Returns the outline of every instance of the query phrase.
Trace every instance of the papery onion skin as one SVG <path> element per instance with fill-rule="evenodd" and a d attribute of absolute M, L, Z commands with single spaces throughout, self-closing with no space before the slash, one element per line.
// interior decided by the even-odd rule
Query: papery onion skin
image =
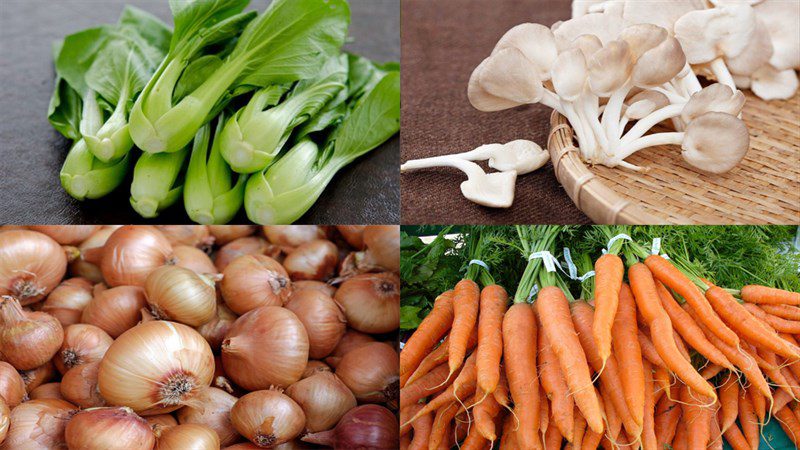
<path fill-rule="evenodd" d="M 226 335 L 238 316 L 229 309 L 225 304 L 219 303 L 217 306 L 215 317 L 206 323 L 198 327 L 197 330 L 206 340 L 215 352 L 219 350 Z"/>
<path fill-rule="evenodd" d="M 157 225 L 156 227 L 170 242 L 174 246 L 182 245 L 191 246 L 205 250 L 209 250 L 216 240 L 210 233 L 207 227 L 203 225 Z"/>
<path fill-rule="evenodd" d="M 304 290 L 316 290 L 322 292 L 331 297 L 334 296 L 337 289 L 336 287 L 330 284 L 321 281 L 311 280 L 300 280 L 298 281 L 293 281 L 292 286 L 293 288 L 293 292 Z"/>
<path fill-rule="evenodd" d="M 364 230 L 368 227 L 363 225 L 337 225 L 336 228 L 350 246 L 357 250 L 364 250 L 364 240 L 363 238 Z"/>
<path fill-rule="evenodd" d="M 344 309 L 347 320 L 349 326 L 361 332 L 375 334 L 392 332 L 398 328 L 400 317 L 400 279 L 395 273 L 387 272 L 383 273 L 373 273 L 357 275 L 344 282 L 338 289 L 334 298 Z"/>
<path fill-rule="evenodd" d="M 216 245 L 221 246 L 240 238 L 249 236 L 256 232 L 257 227 L 253 225 L 209 225 L 208 228 L 209 232 L 214 236 Z"/>
<path fill-rule="evenodd" d="M 41 385 L 32 391 L 29 395 L 30 399 L 46 399 L 48 398 L 65 400 L 61 393 L 60 386 L 60 382 L 55 382 Z"/>
<path fill-rule="evenodd" d="M 325 363 L 321 361 L 313 360 L 309 360 L 301 378 L 302 379 L 307 378 L 320 372 L 333 372 L 330 366 Z"/>
<path fill-rule="evenodd" d="M 292 280 L 327 280 L 332 276 L 338 262 L 338 250 L 335 244 L 327 240 L 318 239 L 304 243 L 296 248 L 287 256 L 283 262 L 284 267 Z"/>
<path fill-rule="evenodd" d="M 216 432 L 220 441 L 220 445 L 226 446 L 235 442 L 239 439 L 239 434 L 233 426 L 230 419 L 230 410 L 236 402 L 237 398 L 218 388 L 210 387 L 199 394 L 196 398 L 199 403 L 198 408 L 193 405 L 188 405 L 177 411 L 177 416 L 179 424 L 186 424 L 193 423 L 207 426 Z"/>
<path fill-rule="evenodd" d="M 286 395 L 275 390 L 260 390 L 246 394 L 238 400 L 231 410 L 231 421 L 239 433 L 260 447 L 272 447 L 294 439 L 303 431 L 306 419 L 303 410 L 296 402 Z"/>
<path fill-rule="evenodd" d="M 306 242 L 316 239 L 322 239 L 326 238 L 326 233 L 325 229 L 319 226 L 311 225 L 275 225 L 271 226 L 263 226 L 262 229 L 264 234 L 270 242 L 276 245 L 288 247 L 297 247 Z"/>
<path fill-rule="evenodd" d="M 176 426 L 178 423 L 177 419 L 171 414 L 160 414 L 143 417 L 151 427 L 151 428 L 162 427 Z"/>
<path fill-rule="evenodd" d="M 80 257 L 69 263 L 69 273 L 77 277 L 83 277 L 95 283 L 103 281 L 103 277 L 102 272 L 99 266 L 102 255 L 102 248 L 113 233 L 119 227 L 108 226 L 98 230 L 85 240 L 78 246 Z M 86 259 L 86 253 L 93 254 L 98 257 L 98 261 L 90 261 Z"/>
<path fill-rule="evenodd" d="M 76 245 L 84 241 L 101 228 L 101 225 L 31 225 L 30 229 L 47 235 L 60 244 L 65 245 Z"/>
<path fill-rule="evenodd" d="M 79 365 L 101 360 L 103 356 L 113 340 L 108 334 L 99 327 L 89 324 L 75 324 L 67 327 L 64 331 L 64 340 L 57 356 L 53 359 L 58 370 L 63 374 L 68 370 Z"/>
<path fill-rule="evenodd" d="M 392 450 L 398 448 L 399 436 L 399 426 L 398 421 L 394 414 L 386 408 L 376 405 L 362 405 L 348 411 L 333 430 L 307 435 L 302 438 L 303 441 L 332 447 L 336 450 L 342 450 L 360 448 L 374 450 Z"/>
<path fill-rule="evenodd" d="M 63 329 L 57 319 L 46 313 L 24 311 L 17 300 L 13 297 L 3 296 L 0 300 L 0 358 L 8 362 L 18 370 L 29 370 L 41 366 L 50 360 L 61 346 L 64 336 Z"/>
<path fill-rule="evenodd" d="M 100 361 L 94 362 L 75 367 L 67 371 L 63 377 L 60 386 L 62 396 L 68 401 L 82 408 L 88 408 L 106 406 L 107 402 L 102 396 L 99 391 L 98 384 Z"/>
<path fill-rule="evenodd" d="M 70 325 L 80 322 L 83 309 L 90 303 L 93 297 L 93 286 L 91 282 L 84 278 L 75 277 L 65 280 L 58 285 L 48 296 L 44 302 L 41 311 L 49 314 L 57 318 L 64 328 Z"/>
<path fill-rule="evenodd" d="M 5 401 L 0 397 L 0 446 L 5 439 L 7 435 L 10 424 L 10 416 L 11 412 L 9 407 Z"/>
<path fill-rule="evenodd" d="M 162 266 L 149 274 L 145 283 L 145 294 L 152 314 L 158 319 L 171 320 L 195 327 L 204 324 L 213 318 L 216 313 L 216 292 L 212 282 L 191 270 L 174 266 Z"/>
<path fill-rule="evenodd" d="M 82 411 L 75 414 L 66 426 L 65 435 L 66 441 L 70 449 L 93 450 L 151 450 L 155 444 L 155 436 L 149 424 L 127 407 L 110 407 L 106 408 L 95 408 Z"/>
<path fill-rule="evenodd" d="M 210 257 L 203 251 L 195 247 L 180 245 L 174 247 L 173 252 L 176 266 L 185 268 L 193 271 L 199 274 L 217 274 L 219 272 Z"/>
<path fill-rule="evenodd" d="M 220 448 L 220 442 L 216 432 L 205 426 L 197 424 L 182 424 L 178 426 L 158 428 L 155 433 L 158 435 L 155 450 L 215 450 Z"/>
<path fill-rule="evenodd" d="M 245 255 L 254 255 L 259 254 L 269 256 L 273 258 L 279 254 L 280 250 L 270 244 L 263 238 L 254 236 L 249 236 L 236 239 L 220 248 L 216 253 L 214 263 L 220 273 L 233 261 L 239 257 Z"/>
<path fill-rule="evenodd" d="M 110 404 L 128 406 L 141 415 L 159 414 L 173 411 L 184 405 L 200 391 L 210 385 L 214 371 L 214 358 L 208 343 L 194 329 L 179 323 L 163 321 L 153 321 L 140 324 L 124 333 L 111 345 L 101 363 L 98 382 L 100 393 Z"/>
<path fill-rule="evenodd" d="M 400 230 L 398 225 L 377 225 L 375 226 L 368 226 L 364 231 L 363 238 L 367 253 L 366 257 L 370 264 L 384 269 L 389 271 L 398 272 L 400 261 Z"/>
<path fill-rule="evenodd" d="M 55 379 L 58 373 L 58 372 L 51 360 L 39 367 L 30 370 L 18 371 L 25 384 L 27 393 L 30 393 L 39 386 Z"/>
<path fill-rule="evenodd" d="M 12 230 L 0 232 L 0 295 L 11 295 L 18 299 L 22 305 L 34 303 L 40 300 L 53 290 L 65 275 L 67 266 L 67 258 L 65 252 L 57 242 L 44 234 L 28 230 Z"/>
<path fill-rule="evenodd" d="M 254 310 L 239 317 L 231 328 L 222 345 L 222 360 L 225 371 L 236 384 L 248 390 L 268 389 L 272 386 L 284 388 L 300 379 L 308 361 L 309 340 L 304 326 L 294 313 L 284 308 L 272 306 L 266 306 Z"/>
<path fill-rule="evenodd" d="M 310 450 L 318 448 L 318 447 L 307 444 L 297 439 L 295 439 L 276 446 L 270 447 L 274 450 Z M 249 442 L 235 444 L 222 449 L 224 450 L 259 450 L 263 448 Z"/>
<path fill-rule="evenodd" d="M 321 292 L 314 290 L 305 290 L 294 293 L 286 305 L 287 309 L 295 313 L 307 331 L 309 342 L 309 358 L 320 359 L 330 354 L 346 331 L 346 320 L 341 307 L 332 298 Z"/>
<path fill-rule="evenodd" d="M 399 359 L 397 354 L 391 346 L 378 342 L 361 346 L 345 354 L 337 366 L 335 373 L 350 389 L 360 402 L 379 403 L 395 403 L 399 397 Z"/>
<path fill-rule="evenodd" d="M 5 450 L 50 450 L 66 447 L 64 434 L 66 426 L 71 416 L 76 410 L 75 406 L 63 400 L 51 399 L 41 399 L 26 402 L 18 406 L 11 411 L 9 432 L 1 448 Z"/>
<path fill-rule="evenodd" d="M 140 321 L 141 315 L 140 310 L 147 306 L 144 290 L 140 287 L 134 286 L 120 286 L 97 292 L 94 298 L 84 310 L 82 314 L 82 322 L 94 325 L 102 329 L 112 337 L 115 338 L 134 326 Z"/>
<path fill-rule="evenodd" d="M 260 255 L 246 255 L 238 258 L 228 265 L 223 272 L 223 278 L 220 284 L 220 290 L 226 303 L 231 310 L 240 315 L 259 307 L 266 306 L 281 306 L 288 298 L 292 291 L 291 281 L 285 269 L 276 261 L 268 256 Z"/>
<path fill-rule="evenodd" d="M 25 384 L 23 379 L 14 367 L 10 364 L 0 360 L 0 399 L 2 397 L 10 408 L 14 408 L 26 398 L 27 393 Z"/>
<path fill-rule="evenodd" d="M 303 410 L 306 417 L 306 431 L 313 433 L 330 429 L 335 426 L 344 414 L 357 405 L 355 396 L 343 382 L 331 372 L 319 372 L 309 377 L 292 384 L 284 393 L 294 400 Z"/>
<path fill-rule="evenodd" d="M 171 243 L 159 230 L 152 226 L 139 226 L 129 225 L 117 229 L 108 239 L 103 249 L 101 268 L 106 283 L 113 287 L 125 285 L 136 286 L 143 286 L 147 276 L 151 271 L 161 266 L 174 263 Z"/>
<path fill-rule="evenodd" d="M 331 355 L 335 357 L 342 357 L 348 352 L 365 344 L 376 342 L 374 338 L 368 334 L 352 329 L 347 329 L 347 330 L 338 343 Z"/>

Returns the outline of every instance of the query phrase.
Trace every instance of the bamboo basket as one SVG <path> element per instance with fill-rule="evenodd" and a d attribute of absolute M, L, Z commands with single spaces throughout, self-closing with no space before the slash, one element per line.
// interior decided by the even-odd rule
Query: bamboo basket
<path fill-rule="evenodd" d="M 619 167 L 589 166 L 582 161 L 573 141 L 573 132 L 566 119 L 554 110 L 551 119 L 551 129 L 547 145 L 557 178 L 577 207 L 596 223 L 603 224 L 800 224 L 800 94 L 787 101 L 764 101 L 746 91 L 747 101 L 742 114 L 751 136 L 749 153 L 740 164 L 728 173 L 719 175 L 705 173 L 692 167 L 681 158 L 679 146 L 661 146 L 641 150 L 626 160 L 633 164 L 651 169 L 646 172 L 636 172 Z"/>

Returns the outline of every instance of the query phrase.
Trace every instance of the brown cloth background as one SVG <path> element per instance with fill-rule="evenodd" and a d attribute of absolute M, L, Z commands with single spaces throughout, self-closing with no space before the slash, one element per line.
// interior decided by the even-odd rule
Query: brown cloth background
<path fill-rule="evenodd" d="M 466 94 L 468 81 L 472 71 L 491 51 L 498 39 L 510 28 L 520 23 L 531 22 L 548 25 L 570 17 L 570 1 L 564 0 L 401 0 L 402 115 L 401 124 L 401 160 L 406 160 L 469 150 L 484 144 L 522 139 L 532 140 L 544 148 L 549 130 L 550 109 L 541 105 L 533 105 L 492 113 L 481 112 L 471 107 Z M 401 221 L 405 224 L 541 223 L 586 224 L 591 222 L 571 201 L 555 177 L 552 166 L 549 162 L 539 170 L 518 178 L 514 205 L 506 210 L 482 207 L 467 200 L 460 193 L 460 183 L 466 179 L 463 173 L 454 169 L 438 168 L 401 174 Z"/>

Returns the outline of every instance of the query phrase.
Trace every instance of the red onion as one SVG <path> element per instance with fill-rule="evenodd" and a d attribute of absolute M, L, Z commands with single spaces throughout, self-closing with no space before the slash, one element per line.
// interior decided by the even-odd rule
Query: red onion
<path fill-rule="evenodd" d="M 376 405 L 363 405 L 352 409 L 345 414 L 333 430 L 307 435 L 301 439 L 306 442 L 332 447 L 336 450 L 343 449 L 366 448 L 373 450 L 392 450 L 398 448 L 399 434 L 399 426 L 398 421 L 394 414 L 386 408 Z"/>

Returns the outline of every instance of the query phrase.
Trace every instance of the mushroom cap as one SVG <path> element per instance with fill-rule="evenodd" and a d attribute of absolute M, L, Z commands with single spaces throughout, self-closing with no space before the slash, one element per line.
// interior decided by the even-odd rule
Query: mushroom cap
<path fill-rule="evenodd" d="M 633 68 L 632 57 L 628 43 L 622 40 L 614 40 L 607 44 L 588 58 L 588 68 L 589 84 L 593 92 L 600 96 L 609 96 L 623 85 L 630 77 Z"/>
<path fill-rule="evenodd" d="M 669 105 L 670 101 L 666 95 L 660 92 L 653 90 L 643 90 L 628 98 L 625 103 L 631 106 L 638 102 L 643 100 L 647 100 L 651 101 L 655 105 L 655 109 L 659 109 Z"/>
<path fill-rule="evenodd" d="M 469 200 L 481 205 L 489 207 L 504 208 L 510 207 L 513 203 L 514 198 L 515 184 L 517 173 L 513 171 L 501 172 L 491 173 L 473 177 L 461 183 L 460 188 L 463 195 Z"/>
<path fill-rule="evenodd" d="M 755 29 L 747 45 L 739 55 L 725 59 L 725 63 L 732 75 L 742 75 L 749 76 L 762 66 L 768 63 L 773 54 L 773 49 L 772 40 L 766 25 L 763 21 L 757 18 Z M 798 38 L 800 41 L 800 34 Z"/>
<path fill-rule="evenodd" d="M 687 13 L 692 11 L 707 8 L 702 0 L 673 0 L 661 2 L 655 8 L 652 2 L 636 0 L 625 1 L 622 17 L 630 23 L 650 23 L 664 28 L 672 32 L 675 22 L 681 17 Z"/>
<path fill-rule="evenodd" d="M 732 115 L 719 112 L 709 112 L 696 118 L 687 126 L 682 144 L 682 157 L 691 165 L 701 170 L 712 173 L 724 173 L 734 168 L 745 156 L 749 148 L 749 133 L 743 121 Z"/>
<path fill-rule="evenodd" d="M 753 7 L 758 18 L 766 24 L 771 37 L 774 50 L 769 62 L 772 66 L 780 71 L 791 68 L 800 68 L 800 1 L 764 0 Z"/>
<path fill-rule="evenodd" d="M 731 115 L 736 116 L 740 113 L 745 102 L 745 96 L 741 91 L 737 90 L 735 92 L 728 86 L 720 83 L 716 83 L 708 86 L 693 94 L 682 110 L 681 114 L 681 118 L 685 123 L 689 123 L 698 117 L 710 112 L 719 112 Z"/>
<path fill-rule="evenodd" d="M 637 61 L 632 74 L 632 79 L 635 85 L 642 87 L 655 87 L 665 83 L 673 79 L 676 75 L 680 73 L 686 63 L 686 58 L 679 42 L 673 37 L 668 37 L 655 47 L 648 50 L 641 55 Z"/>
<path fill-rule="evenodd" d="M 625 21 L 620 17 L 609 14 L 592 13 L 576 18 L 565 21 L 552 31 L 553 32 L 558 50 L 562 52 L 572 47 L 572 43 L 579 35 L 590 34 L 597 36 L 604 45 L 609 42 L 617 38 L 620 32 L 625 26 Z"/>
<path fill-rule="evenodd" d="M 494 53 L 483 61 L 473 72 L 470 78 L 467 92 L 470 103 L 477 109 L 483 111 L 497 111 L 539 101 L 543 92 L 543 86 L 534 72 L 536 67 L 515 48 L 507 48 Z"/>
<path fill-rule="evenodd" d="M 640 23 L 629 26 L 623 29 L 619 36 L 620 39 L 628 43 L 634 62 L 643 54 L 647 51 L 657 46 L 669 37 L 669 32 L 664 28 L 653 24 L 645 23 Z"/>
<path fill-rule="evenodd" d="M 587 80 L 587 65 L 586 60 L 580 49 L 575 48 L 560 53 L 551 71 L 551 78 L 556 94 L 563 99 L 569 101 L 574 101 L 582 94 Z"/>
<path fill-rule="evenodd" d="M 551 68 L 558 55 L 554 36 L 550 28 L 540 24 L 530 23 L 523 23 L 510 29 L 502 36 L 493 49 L 492 55 L 505 49 L 514 48 L 520 51 L 536 68 L 536 73 L 541 81 L 548 79 Z"/>
<path fill-rule="evenodd" d="M 502 145 L 498 144 L 492 144 L 500 147 L 493 147 L 488 163 L 490 167 L 496 170 L 504 172 L 509 171 L 515 171 L 519 175 L 524 175 L 540 168 L 549 160 L 549 154 L 534 142 L 527 140 L 514 140 Z"/>
<path fill-rule="evenodd" d="M 674 25 L 675 37 L 680 41 L 689 64 L 699 64 L 706 63 L 723 56 L 732 57 L 736 56 L 744 50 L 748 43 L 756 26 L 755 14 L 752 8 L 746 5 L 730 5 L 722 7 L 688 12 L 677 20 Z"/>
<path fill-rule="evenodd" d="M 765 100 L 783 100 L 792 98 L 798 87 L 798 79 L 797 75 L 793 69 L 778 70 L 770 65 L 765 65 L 754 73 L 751 78 L 751 89 L 754 94 Z"/>
<path fill-rule="evenodd" d="M 584 56 L 588 61 L 593 54 L 601 49 L 603 45 L 599 38 L 597 36 L 590 34 L 584 34 L 579 36 L 572 41 L 572 48 L 577 48 L 581 50 Z"/>
<path fill-rule="evenodd" d="M 750 76 L 744 76 L 733 74 L 731 75 L 734 80 L 735 86 L 740 89 L 749 89 L 751 85 L 751 80 Z"/>

